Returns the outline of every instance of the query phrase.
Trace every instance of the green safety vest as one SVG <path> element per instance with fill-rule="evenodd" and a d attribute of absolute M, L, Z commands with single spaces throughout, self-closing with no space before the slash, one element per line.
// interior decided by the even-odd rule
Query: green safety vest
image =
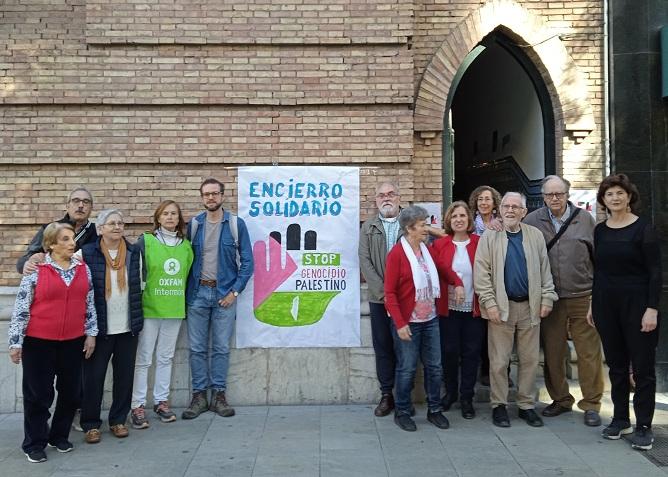
<path fill-rule="evenodd" d="M 185 239 L 177 246 L 169 246 L 162 243 L 152 234 L 144 234 L 146 273 L 146 284 L 142 299 L 144 317 L 148 319 L 153 318 L 168 318 L 181 319 L 185 318 L 185 293 L 188 275 L 194 256 L 190 242 Z"/>

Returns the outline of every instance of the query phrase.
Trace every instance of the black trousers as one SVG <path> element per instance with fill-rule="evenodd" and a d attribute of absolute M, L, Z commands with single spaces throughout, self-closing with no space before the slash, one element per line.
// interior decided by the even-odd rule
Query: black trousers
<path fill-rule="evenodd" d="M 593 291 L 592 299 L 592 308 L 594 321 L 602 343 L 611 381 L 611 397 L 614 407 L 614 418 L 629 421 L 629 404 L 630 386 L 628 372 L 631 363 L 636 386 L 633 403 L 637 426 L 651 426 L 655 407 L 656 378 L 655 373 L 655 360 L 659 334 L 659 327 L 648 333 L 640 331 L 642 317 L 647 307 L 645 289 Z"/>
<path fill-rule="evenodd" d="M 372 340 L 375 356 L 376 370 L 381 392 L 384 393 L 391 393 L 394 387 L 396 363 L 396 358 L 394 350 L 394 343 L 392 333 L 391 319 L 387 313 L 384 304 L 374 303 L 369 303 L 370 309 Z"/>
<path fill-rule="evenodd" d="M 471 312 L 464 312 L 449 310 L 449 317 L 439 317 L 442 363 L 446 394 L 464 400 L 472 400 L 474 396 L 474 390 L 481 353 L 482 341 L 486 327 L 486 320 L 473 317 Z"/>
<path fill-rule="evenodd" d="M 101 411 L 105 378 L 109 362 L 111 360 L 113 372 L 112 399 L 108 421 L 110 426 L 121 424 L 125 424 L 131 407 L 135 360 L 138 338 L 128 332 L 115 335 L 109 335 L 97 339 L 95 352 L 90 358 L 84 362 L 83 383 L 84 394 L 81 410 L 81 426 L 85 432 L 91 429 L 98 429 L 102 426 Z"/>
<path fill-rule="evenodd" d="M 48 443 L 57 444 L 68 440 L 73 419 L 79 400 L 79 392 L 81 385 L 81 363 L 83 359 L 83 349 L 84 337 L 63 341 L 48 340 L 29 337 L 25 337 L 22 350 L 24 425 L 24 440 L 22 446 L 23 451 L 27 453 L 45 448 Z M 49 409 L 53 402 L 55 394 L 54 379 L 58 397 L 50 427 L 48 421 L 51 416 Z"/>

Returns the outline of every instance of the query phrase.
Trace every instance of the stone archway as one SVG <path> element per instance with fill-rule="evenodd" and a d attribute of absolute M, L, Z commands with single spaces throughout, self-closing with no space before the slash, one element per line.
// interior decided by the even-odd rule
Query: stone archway
<path fill-rule="evenodd" d="M 414 130 L 426 139 L 433 138 L 435 134 L 442 131 L 448 96 L 454 78 L 460 66 L 470 52 L 483 38 L 494 30 L 501 29 L 504 34 L 526 49 L 526 53 L 536 66 L 547 86 L 554 110 L 557 141 L 567 135 L 577 144 L 596 127 L 585 78 L 565 48 L 556 30 L 548 26 L 543 20 L 512 0 L 491 0 L 473 12 L 456 26 L 437 50 L 423 75 L 416 98 L 414 116 Z M 557 161 L 562 156 L 557 151 Z"/>

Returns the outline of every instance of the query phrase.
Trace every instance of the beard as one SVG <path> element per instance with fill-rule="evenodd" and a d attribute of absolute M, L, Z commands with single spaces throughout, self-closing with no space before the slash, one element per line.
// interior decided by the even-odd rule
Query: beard
<path fill-rule="evenodd" d="M 399 208 L 391 204 L 388 204 L 381 206 L 380 211 L 381 215 L 386 218 L 390 218 L 395 217 L 398 215 Z"/>
<path fill-rule="evenodd" d="M 219 204 L 209 205 L 205 205 L 206 210 L 210 212 L 214 212 L 221 208 L 222 207 L 222 203 L 217 203 Z"/>

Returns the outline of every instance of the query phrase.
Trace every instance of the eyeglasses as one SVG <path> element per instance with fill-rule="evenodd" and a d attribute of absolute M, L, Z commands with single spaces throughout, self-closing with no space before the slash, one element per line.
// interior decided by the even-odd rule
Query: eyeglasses
<path fill-rule="evenodd" d="M 123 221 L 113 221 L 111 222 L 107 222 L 103 225 L 113 228 L 120 227 L 118 228 L 123 228 L 125 224 Z"/>
<path fill-rule="evenodd" d="M 217 192 L 211 192 L 201 193 L 201 196 L 204 198 L 213 198 L 221 195 L 223 194 L 219 191 Z"/>
<path fill-rule="evenodd" d="M 396 192 L 392 191 L 391 192 L 385 193 L 378 193 L 376 196 L 377 199 L 393 199 L 399 196 L 398 195 Z"/>
<path fill-rule="evenodd" d="M 90 199 L 85 198 L 85 199 L 76 198 L 72 198 L 71 200 L 70 198 L 70 202 L 76 205 L 82 204 L 86 206 L 88 206 L 92 205 L 92 200 Z"/>
<path fill-rule="evenodd" d="M 523 206 L 515 205 L 504 204 L 500 207 L 504 210 L 517 211 L 522 210 L 525 208 Z"/>
<path fill-rule="evenodd" d="M 543 193 L 543 196 L 548 199 L 562 199 L 567 194 L 564 192 L 556 192 L 554 193 Z"/>

